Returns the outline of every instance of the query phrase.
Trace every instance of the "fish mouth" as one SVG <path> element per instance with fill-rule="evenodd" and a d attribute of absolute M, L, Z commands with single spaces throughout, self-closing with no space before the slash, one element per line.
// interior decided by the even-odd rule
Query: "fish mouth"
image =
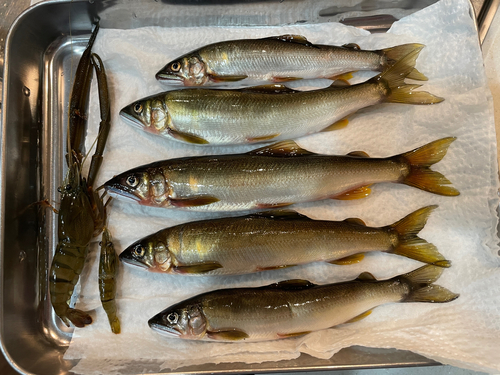
<path fill-rule="evenodd" d="M 181 84 L 183 80 L 183 78 L 179 76 L 159 71 L 160 72 L 156 73 L 155 78 L 159 81 L 164 81 L 168 80 L 169 81 L 174 81 L 171 83 L 176 83 Z"/>
<path fill-rule="evenodd" d="M 148 265 L 144 263 L 139 261 L 133 257 L 130 250 L 126 249 L 121 253 L 119 254 L 119 258 L 122 262 L 131 266 L 137 267 L 143 269 L 149 269 Z"/>
<path fill-rule="evenodd" d="M 132 189 L 128 187 L 123 185 L 119 180 L 121 176 L 117 176 L 102 185 L 102 186 L 111 197 L 119 199 L 132 201 L 137 202 L 141 202 L 141 198 L 136 195 Z"/>
<path fill-rule="evenodd" d="M 128 123 L 134 127 L 143 130 L 146 126 L 127 111 L 128 107 L 124 107 L 119 113 L 120 116 Z"/>
<path fill-rule="evenodd" d="M 157 315 L 149 320 L 147 324 L 151 327 L 150 328 L 159 333 L 168 337 L 173 337 L 177 338 L 181 337 L 182 333 L 180 332 L 175 328 L 168 326 L 163 325 L 165 324 L 160 323 L 161 318 Z"/>

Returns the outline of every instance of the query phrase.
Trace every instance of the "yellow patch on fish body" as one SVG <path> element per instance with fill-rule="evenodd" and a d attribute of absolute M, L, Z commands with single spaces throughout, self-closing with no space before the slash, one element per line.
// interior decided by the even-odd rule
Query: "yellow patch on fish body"
<path fill-rule="evenodd" d="M 189 184 L 193 192 L 198 192 L 199 188 L 198 179 L 193 176 L 190 176 L 189 179 Z"/>
<path fill-rule="evenodd" d="M 222 52 L 221 56 L 223 60 L 227 62 L 229 59 L 228 54 L 226 52 Z"/>

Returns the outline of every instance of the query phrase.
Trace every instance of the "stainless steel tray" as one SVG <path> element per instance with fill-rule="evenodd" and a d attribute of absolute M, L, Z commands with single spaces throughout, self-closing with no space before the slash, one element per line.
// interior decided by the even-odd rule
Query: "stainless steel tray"
<path fill-rule="evenodd" d="M 47 296 L 47 274 L 56 238 L 56 223 L 54 215 L 31 204 L 44 198 L 54 201 L 59 201 L 57 190 L 64 172 L 63 153 L 69 90 L 71 86 L 71 65 L 75 66 L 87 42 L 93 23 L 98 19 L 102 28 L 134 28 L 146 26 L 172 27 L 218 25 L 276 25 L 339 21 L 376 31 L 385 31 L 398 16 L 411 13 L 435 2 L 437 0 L 405 1 L 362 1 L 355 7 L 342 5 L 343 1 L 325 0 L 264 1 L 152 0 L 89 0 L 61 1 L 53 0 L 36 5 L 25 12 L 15 21 L 6 40 L 2 103 L 1 190 L 1 252 L 0 277 L 2 288 L 0 295 L 0 328 L 1 348 L 8 360 L 19 372 L 29 374 L 66 374 L 75 363 L 62 359 L 71 338 L 72 330 L 64 326 L 54 315 Z M 180 373 L 249 373 L 432 365 L 437 363 L 412 352 L 352 347 L 341 351 L 328 360 L 320 360 L 304 354 L 295 360 L 250 365 L 241 363 L 184 367 L 173 372 Z M 139 363 L 122 372 L 133 374 L 142 371 L 143 366 Z"/>

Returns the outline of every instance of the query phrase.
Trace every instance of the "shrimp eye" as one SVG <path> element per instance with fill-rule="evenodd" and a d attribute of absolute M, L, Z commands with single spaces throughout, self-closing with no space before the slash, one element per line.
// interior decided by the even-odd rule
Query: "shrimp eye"
<path fill-rule="evenodd" d="M 166 318 L 167 320 L 170 324 L 176 324 L 178 321 L 178 317 L 179 317 L 177 313 L 175 312 L 171 312 L 173 313 L 168 314 Z"/>
<path fill-rule="evenodd" d="M 139 181 L 137 177 L 133 175 L 131 175 L 127 177 L 126 182 L 129 186 L 134 187 L 136 187 L 138 185 Z"/>
<path fill-rule="evenodd" d="M 180 70 L 181 66 L 182 65 L 178 62 L 175 62 L 171 64 L 171 70 L 174 72 L 178 72 Z"/>
<path fill-rule="evenodd" d="M 143 257 L 145 253 L 145 250 L 143 246 L 141 245 L 137 245 L 134 249 L 134 251 L 135 255 L 139 257 Z"/>
<path fill-rule="evenodd" d="M 136 112 L 138 114 L 142 113 L 143 108 L 142 104 L 138 103 L 136 103 L 133 107 L 134 112 Z"/>

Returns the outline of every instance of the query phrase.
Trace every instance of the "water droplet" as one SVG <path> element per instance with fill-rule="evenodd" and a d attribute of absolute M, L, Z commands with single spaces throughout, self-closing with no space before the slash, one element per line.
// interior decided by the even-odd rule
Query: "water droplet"
<path fill-rule="evenodd" d="M 22 262 L 24 261 L 27 255 L 25 251 L 21 251 L 19 254 L 19 261 Z"/>
<path fill-rule="evenodd" d="M 30 96 L 30 89 L 28 87 L 24 86 L 23 89 L 23 94 L 26 96 Z"/>

